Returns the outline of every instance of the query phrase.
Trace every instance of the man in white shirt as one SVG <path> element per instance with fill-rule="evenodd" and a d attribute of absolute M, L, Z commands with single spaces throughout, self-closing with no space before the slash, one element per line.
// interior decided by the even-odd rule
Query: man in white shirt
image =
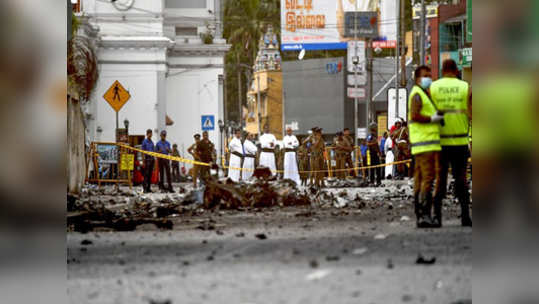
<path fill-rule="evenodd" d="M 243 146 L 241 142 L 241 130 L 237 129 L 235 132 L 235 137 L 230 141 L 229 146 L 230 155 L 229 162 L 228 178 L 229 178 L 236 182 L 239 182 L 240 178 L 242 164 L 241 163 L 243 156 Z"/>
<path fill-rule="evenodd" d="M 255 167 L 255 160 L 257 151 L 257 147 L 253 142 L 254 134 L 248 134 L 243 144 L 244 151 L 245 155 L 244 156 L 242 176 L 242 180 L 245 181 L 249 179 L 253 175 Z"/>
<path fill-rule="evenodd" d="M 392 150 L 392 146 L 393 146 L 391 137 L 387 137 L 384 146 L 385 155 L 386 154 L 385 161 L 386 165 L 394 162 L 394 155 Z M 385 178 L 387 178 L 393 174 L 393 166 L 385 166 Z"/>
<path fill-rule="evenodd" d="M 292 130 L 289 126 L 286 131 L 287 135 L 283 139 L 283 143 L 285 152 L 284 157 L 284 179 L 290 179 L 294 181 L 298 186 L 300 183 L 300 178 L 298 170 L 296 155 L 296 150 L 299 145 L 299 141 L 297 140 L 296 136 L 292 134 Z"/>
<path fill-rule="evenodd" d="M 269 133 L 269 126 L 265 124 L 264 129 L 264 134 L 260 138 L 261 150 L 259 162 L 260 166 L 268 167 L 271 171 L 273 176 L 276 174 L 275 151 L 276 143 L 277 141 L 274 135 Z"/>

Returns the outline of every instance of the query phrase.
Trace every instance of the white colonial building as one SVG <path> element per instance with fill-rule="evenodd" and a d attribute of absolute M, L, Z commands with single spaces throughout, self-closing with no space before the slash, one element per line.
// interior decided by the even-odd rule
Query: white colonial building
<path fill-rule="evenodd" d="M 158 139 L 158 131 L 167 130 L 169 142 L 177 144 L 182 155 L 193 141 L 193 133 L 202 133 L 201 116 L 214 116 L 214 129 L 209 132 L 211 140 L 219 147 L 219 133 L 218 120 L 223 118 L 223 93 L 224 55 L 230 47 L 221 36 L 221 0 L 81 0 L 79 17 L 83 24 L 80 29 L 81 33 L 93 38 L 96 44 L 99 68 L 98 84 L 91 101 L 85 110 L 88 134 L 90 141 L 115 141 L 116 113 L 102 96 L 117 79 L 132 96 L 119 112 L 119 127 L 123 128 L 125 119 L 129 120 L 129 135 L 144 135 L 147 129 L 154 129 L 154 140 Z"/>

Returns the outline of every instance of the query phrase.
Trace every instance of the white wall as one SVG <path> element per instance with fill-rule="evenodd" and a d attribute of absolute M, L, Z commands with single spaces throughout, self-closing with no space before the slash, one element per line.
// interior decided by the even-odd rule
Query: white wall
<path fill-rule="evenodd" d="M 131 96 L 130 100 L 123 106 L 119 113 L 119 127 L 123 128 L 123 122 L 126 118 L 130 121 L 129 130 L 130 134 L 144 135 L 147 128 L 155 129 L 158 126 L 157 121 L 157 77 L 158 73 L 156 67 L 139 67 L 135 65 L 127 65 L 102 65 L 96 90 L 92 101 L 92 105 L 95 115 L 94 126 L 89 126 L 94 135 L 93 139 L 103 141 L 115 141 L 115 135 L 116 119 L 115 112 L 109 104 L 102 97 L 112 84 L 117 80 L 130 92 Z M 99 139 L 95 131 L 99 125 L 103 131 Z"/>
<path fill-rule="evenodd" d="M 183 71 L 176 69 L 170 69 L 167 81 L 167 114 L 174 121 L 174 125 L 167 127 L 168 138 L 171 143 L 177 143 L 180 151 L 185 153 L 188 147 L 194 142 L 193 135 L 196 133 L 202 133 L 201 124 L 201 115 L 214 115 L 216 125 L 214 131 L 209 131 L 210 140 L 216 145 L 217 153 L 219 153 L 219 129 L 217 125 L 217 120 L 222 119 L 219 115 L 219 110 L 218 75 L 223 73 L 223 69 L 218 68 L 214 69 L 202 69 L 190 71 L 175 75 L 174 74 Z M 183 151 L 181 151 L 183 143 Z"/>

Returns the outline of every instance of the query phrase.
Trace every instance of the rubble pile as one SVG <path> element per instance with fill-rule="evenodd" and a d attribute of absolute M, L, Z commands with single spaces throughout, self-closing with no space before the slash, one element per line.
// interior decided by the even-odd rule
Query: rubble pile
<path fill-rule="evenodd" d="M 392 201 L 411 201 L 413 193 L 411 183 L 385 181 L 382 188 L 365 187 L 360 180 L 326 180 L 328 188 L 321 189 L 298 187 L 292 180 L 279 180 L 264 175 L 244 182 L 236 183 L 228 179 L 213 179 L 207 180 L 204 188 L 194 190 L 191 185 L 184 185 L 176 189 L 176 193 L 146 193 L 125 187 L 107 186 L 85 188 L 79 196 L 68 196 L 67 203 L 68 210 L 67 221 L 68 229 L 81 232 L 86 232 L 96 229 L 110 229 L 120 231 L 130 231 L 143 224 L 151 224 L 160 229 L 171 229 L 173 225 L 172 219 L 181 215 L 199 215 L 212 210 L 256 210 L 262 208 L 294 206 L 311 206 L 317 208 L 376 208 L 382 207 L 393 208 Z"/>

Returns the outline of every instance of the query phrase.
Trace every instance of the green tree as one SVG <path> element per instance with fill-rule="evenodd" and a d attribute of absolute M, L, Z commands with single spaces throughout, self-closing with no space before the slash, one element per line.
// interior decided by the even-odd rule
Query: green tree
<path fill-rule="evenodd" d="M 247 88 L 247 76 L 250 71 L 244 67 L 247 66 L 252 67 L 258 51 L 258 42 L 261 35 L 269 24 L 273 25 L 275 33 L 280 36 L 280 0 L 226 0 L 224 8 L 224 22 L 223 37 L 232 45 L 230 50 L 225 57 L 226 83 L 226 110 L 228 114 L 228 120 L 240 121 L 239 102 L 240 97 L 244 106 L 245 104 Z M 241 90 L 239 94 L 238 90 L 238 76 L 240 78 L 241 86 Z"/>

